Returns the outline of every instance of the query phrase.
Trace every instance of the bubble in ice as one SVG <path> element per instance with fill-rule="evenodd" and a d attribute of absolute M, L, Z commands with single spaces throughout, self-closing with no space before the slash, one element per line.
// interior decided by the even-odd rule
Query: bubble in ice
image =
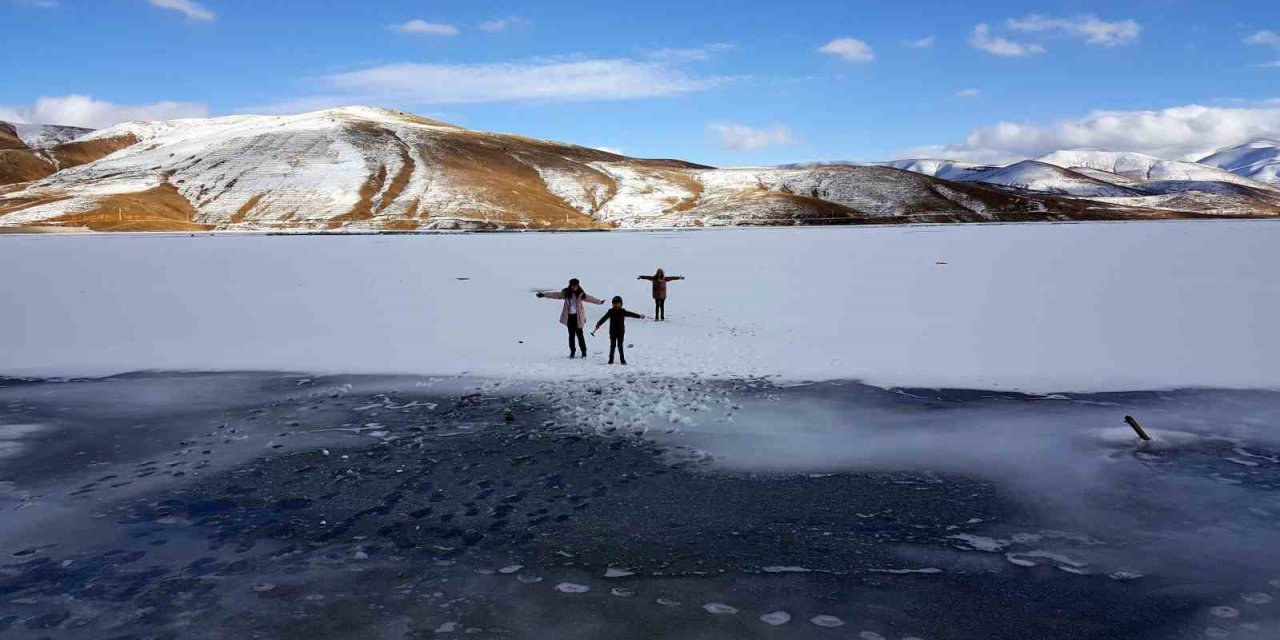
<path fill-rule="evenodd" d="M 1122 581 L 1127 581 L 1136 580 L 1144 576 L 1143 574 L 1133 571 L 1120 570 L 1109 574 L 1109 577 L 1115 580 Z"/>
<path fill-rule="evenodd" d="M 709 613 L 720 615 L 730 615 L 738 613 L 738 609 L 730 605 L 716 602 L 703 604 L 703 609 Z"/>
<path fill-rule="evenodd" d="M 682 603 L 679 601 L 667 598 L 660 598 L 662 597 L 656 599 L 656 603 L 663 606 L 671 607 L 680 606 Z"/>
<path fill-rule="evenodd" d="M 633 597 L 637 594 L 634 590 L 626 588 L 619 587 L 615 587 L 610 590 L 611 595 L 618 597 Z"/>
<path fill-rule="evenodd" d="M 763 622 L 772 626 L 778 626 L 786 624 L 790 622 L 792 617 L 788 612 L 782 611 L 774 611 L 760 616 L 759 619 Z"/>
<path fill-rule="evenodd" d="M 624 568 L 611 567 L 606 570 L 605 577 L 608 578 L 617 578 L 630 576 L 634 575 L 634 572 Z"/>
<path fill-rule="evenodd" d="M 810 621 L 814 625 L 822 627 L 831 628 L 839 627 L 845 625 L 844 621 L 837 617 L 823 614 L 825 615 L 817 615 L 811 618 Z"/>
<path fill-rule="evenodd" d="M 541 576 L 527 575 L 522 574 L 517 576 L 517 580 L 522 583 L 529 584 L 534 584 L 542 582 L 543 578 Z"/>
<path fill-rule="evenodd" d="M 590 591 L 590 586 L 565 582 L 559 584 L 555 587 L 557 591 L 570 594 L 578 594 Z"/>
<path fill-rule="evenodd" d="M 868 631 L 860 632 L 858 637 L 862 640 L 886 640 L 884 636 L 875 632 Z"/>
<path fill-rule="evenodd" d="M 447 622 L 442 624 L 435 629 L 435 633 L 439 634 L 446 633 L 451 633 L 461 628 L 461 624 L 457 622 Z"/>
<path fill-rule="evenodd" d="M 1215 627 L 1210 627 L 1205 629 L 1205 636 L 1212 638 L 1226 638 L 1230 636 L 1230 632 L 1224 629 Z"/>
<path fill-rule="evenodd" d="M 254 591 L 259 593 L 268 592 L 275 589 L 277 585 L 270 583 L 259 583 L 252 586 Z"/>
<path fill-rule="evenodd" d="M 1242 595 L 1241 598 L 1248 603 L 1258 605 L 1268 604 L 1273 601 L 1273 597 L 1267 593 L 1259 592 L 1255 592 L 1253 593 L 1247 593 Z"/>
<path fill-rule="evenodd" d="M 1210 612 L 1213 616 L 1221 618 L 1235 618 L 1239 616 L 1239 611 L 1233 607 L 1222 605 L 1224 606 L 1216 606 L 1211 608 Z"/>
<path fill-rule="evenodd" d="M 520 571 L 524 568 L 523 565 L 513 564 L 498 569 L 498 573 L 503 574 L 511 574 L 516 573 Z"/>

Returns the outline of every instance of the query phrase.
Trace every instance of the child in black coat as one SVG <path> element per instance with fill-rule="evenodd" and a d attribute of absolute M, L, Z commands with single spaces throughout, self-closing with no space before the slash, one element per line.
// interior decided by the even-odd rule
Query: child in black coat
<path fill-rule="evenodd" d="M 614 352 L 616 348 L 621 364 L 626 365 L 624 349 L 625 319 L 629 317 L 644 320 L 645 316 L 628 311 L 623 308 L 623 299 L 619 296 L 613 296 L 612 301 L 612 307 L 600 318 L 592 332 L 593 336 L 607 320 L 610 324 L 609 331 L 610 341 L 609 364 L 614 364 Z"/>

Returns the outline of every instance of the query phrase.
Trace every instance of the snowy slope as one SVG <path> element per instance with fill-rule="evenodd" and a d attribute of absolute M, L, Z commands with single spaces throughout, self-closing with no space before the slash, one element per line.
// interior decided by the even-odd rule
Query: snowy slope
<path fill-rule="evenodd" d="M 1141 195 L 1139 192 L 1064 168 L 1046 163 L 1028 160 L 1004 167 L 971 171 L 958 179 L 962 181 L 994 184 L 1032 191 L 1089 197 L 1116 197 Z"/>
<path fill-rule="evenodd" d="M 0 300 L 22 301 L 14 313 L 0 314 L 0 335 L 7 336 L 0 374 L 34 372 L 76 375 L 148 369 L 457 373 L 520 379 L 555 379 L 612 376 L 621 372 L 603 365 L 604 337 L 589 338 L 590 361 L 567 360 L 558 303 L 535 299 L 531 291 L 560 288 L 573 276 L 597 297 L 622 296 L 631 310 L 651 314 L 648 284 L 635 278 L 659 267 L 688 278 L 671 284 L 667 323 L 628 321 L 628 374 L 743 377 L 777 375 L 787 379 L 865 379 L 877 384 L 1042 390 L 1276 386 L 1280 381 L 1280 340 L 1271 339 L 1280 309 L 1274 274 L 1280 270 L 1280 226 L 1266 220 L 1126 224 L 891 226 L 826 228 L 715 229 L 660 233 L 497 234 L 330 237 L 230 236 L 0 236 L 0 263 L 31 276 L 0 278 Z M 587 306 L 590 321 L 605 307 Z"/>
<path fill-rule="evenodd" d="M 18 137 L 29 147 L 35 149 L 49 147 L 68 142 L 94 131 L 86 128 L 50 125 L 11 123 L 3 123 L 8 124 L 14 128 Z"/>
<path fill-rule="evenodd" d="M 1225 170 L 1196 163 L 1168 160 L 1133 152 L 1118 152 L 1087 150 L 1060 150 L 1035 159 L 1041 162 L 1069 169 L 1082 167 L 1150 181 L 1184 181 L 1223 182 L 1265 188 L 1263 184 Z"/>
<path fill-rule="evenodd" d="M 1199 161 L 1202 164 L 1222 169 L 1253 180 L 1280 186 L 1280 140 L 1272 139 L 1257 139 L 1242 145 L 1223 149 Z"/>

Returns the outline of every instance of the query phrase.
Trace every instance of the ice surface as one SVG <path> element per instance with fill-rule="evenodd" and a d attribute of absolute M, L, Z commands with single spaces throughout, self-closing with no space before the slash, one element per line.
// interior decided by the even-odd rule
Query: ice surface
<path fill-rule="evenodd" d="M 1048 391 L 1204 386 L 1274 387 L 1280 379 L 1280 341 L 1269 339 L 1280 305 L 1272 275 L 1280 270 L 1280 227 L 1266 221 L 937 227 L 706 230 L 676 233 L 506 234 L 382 237 L 142 236 L 1 237 L 0 334 L 6 341 L 0 373 L 94 374 L 144 369 L 264 369 L 309 371 L 453 373 L 548 380 L 610 377 L 617 369 L 595 366 L 607 342 L 591 338 L 592 363 L 566 359 L 557 307 L 535 299 L 531 291 L 558 288 L 575 276 L 596 296 L 624 295 L 628 308 L 649 313 L 648 286 L 635 278 L 660 266 L 689 277 L 672 288 L 667 323 L 630 322 L 629 372 L 663 376 L 776 377 L 787 380 L 864 379 L 882 385 L 1020 389 Z"/>

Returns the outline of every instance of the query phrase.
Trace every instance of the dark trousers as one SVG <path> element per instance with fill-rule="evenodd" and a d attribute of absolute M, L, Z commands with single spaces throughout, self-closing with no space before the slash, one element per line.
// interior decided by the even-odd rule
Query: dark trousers
<path fill-rule="evenodd" d="M 655 314 L 654 316 L 655 320 L 665 320 L 665 299 L 655 299 Z"/>
<path fill-rule="evenodd" d="M 610 340 L 609 363 L 613 363 L 615 348 L 622 364 L 626 364 L 624 349 L 624 333 L 614 334 L 610 333 Z"/>
<path fill-rule="evenodd" d="M 577 314 L 570 314 L 568 318 L 567 326 L 570 352 L 572 357 L 576 352 L 575 343 L 575 337 L 584 357 L 587 353 L 585 338 L 583 330 L 578 321 Z"/>

